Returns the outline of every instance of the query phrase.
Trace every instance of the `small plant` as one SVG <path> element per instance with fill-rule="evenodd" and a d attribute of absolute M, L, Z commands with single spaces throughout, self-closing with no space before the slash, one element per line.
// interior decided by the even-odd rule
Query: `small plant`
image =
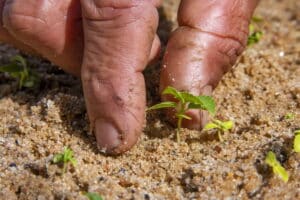
<path fill-rule="evenodd" d="M 66 147 L 65 146 L 63 153 L 61 153 L 54 155 L 53 159 L 53 163 L 57 164 L 58 163 L 63 163 L 63 169 L 62 173 L 63 175 L 66 171 L 69 164 L 69 163 L 73 165 L 74 166 L 76 166 L 77 162 L 73 155 L 73 151 L 70 148 Z"/>
<path fill-rule="evenodd" d="M 295 116 L 295 114 L 293 113 L 287 113 L 284 117 L 284 119 L 289 120 L 294 120 Z"/>
<path fill-rule="evenodd" d="M 212 97 L 208 96 L 196 96 L 186 92 L 181 92 L 176 90 L 175 88 L 169 86 L 163 91 L 162 95 L 171 95 L 178 102 L 170 101 L 166 101 L 155 105 L 149 108 L 148 107 L 148 111 L 153 110 L 167 108 L 173 108 L 177 111 L 175 115 L 178 120 L 177 121 L 177 130 L 176 132 L 177 142 L 180 142 L 180 135 L 179 135 L 182 125 L 182 121 L 183 119 L 192 120 L 190 119 L 192 118 L 185 114 L 188 110 L 193 109 L 198 109 L 207 110 L 210 114 L 214 115 L 215 111 L 215 102 Z"/>
<path fill-rule="evenodd" d="M 269 151 L 267 154 L 265 161 L 272 169 L 274 174 L 278 175 L 284 182 L 288 182 L 289 176 L 289 175 L 285 169 L 276 158 L 275 152 L 274 154 L 272 151 Z"/>
<path fill-rule="evenodd" d="M 257 24 L 263 21 L 262 18 L 254 16 L 251 21 L 251 22 L 249 26 L 249 34 L 248 38 L 247 45 L 250 46 L 256 43 L 258 43 L 263 35 L 263 33 L 262 32 L 257 30 L 257 28 L 255 24 Z"/>
<path fill-rule="evenodd" d="M 8 73 L 11 77 L 18 79 L 19 90 L 20 89 L 23 87 L 25 87 L 30 88 L 35 86 L 39 82 L 39 78 L 38 76 L 33 70 L 29 69 L 29 68 L 26 61 L 22 56 L 18 55 L 11 59 L 11 63 L 6 65 L 0 66 L 0 72 Z"/>
<path fill-rule="evenodd" d="M 89 200 L 103 200 L 103 199 L 99 194 L 95 193 L 88 192 L 84 194 Z"/>
<path fill-rule="evenodd" d="M 293 144 L 293 148 L 295 152 L 300 153 L 300 128 L 299 130 L 295 130 L 295 136 Z"/>
<path fill-rule="evenodd" d="M 233 128 L 234 123 L 231 121 L 225 121 L 223 122 L 219 120 L 213 119 L 212 122 L 207 123 L 204 128 L 203 130 L 209 130 L 216 129 L 218 134 L 219 139 L 222 143 L 223 142 L 223 138 L 222 135 L 227 131 Z"/>

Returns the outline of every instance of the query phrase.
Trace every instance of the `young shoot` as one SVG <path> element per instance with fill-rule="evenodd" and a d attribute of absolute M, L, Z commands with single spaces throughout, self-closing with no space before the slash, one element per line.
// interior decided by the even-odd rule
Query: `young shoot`
<path fill-rule="evenodd" d="M 73 164 L 71 165 L 76 166 L 77 162 L 73 155 L 73 151 L 70 148 L 66 147 L 65 146 L 63 153 L 61 153 L 54 155 L 53 159 L 53 163 L 57 164 L 58 163 L 62 163 L 63 165 L 63 169 L 62 173 L 63 175 L 66 171 L 69 164 Z"/>
<path fill-rule="evenodd" d="M 11 63 L 6 65 L 0 66 L 0 72 L 7 73 L 12 77 L 17 79 L 18 81 L 19 89 L 21 89 L 23 87 L 31 88 L 37 85 L 39 81 L 39 78 L 37 74 L 32 70 L 28 68 L 27 62 L 22 56 L 18 55 L 11 59 Z"/>
<path fill-rule="evenodd" d="M 265 161 L 272 169 L 274 174 L 275 174 L 281 178 L 285 183 L 288 182 L 289 176 L 289 175 L 285 169 L 280 163 L 277 159 L 275 153 L 274 153 L 271 151 L 270 150 L 267 154 Z"/>
<path fill-rule="evenodd" d="M 293 113 L 287 113 L 286 115 L 285 113 L 284 119 L 289 120 L 294 120 L 295 118 L 295 114 Z"/>
<path fill-rule="evenodd" d="M 254 16 L 251 21 L 250 25 L 249 26 L 249 34 L 248 38 L 247 45 L 250 46 L 256 43 L 258 43 L 263 35 L 263 33 L 262 32 L 257 30 L 258 29 L 256 24 L 257 24 L 263 21 L 262 18 Z"/>
<path fill-rule="evenodd" d="M 293 133 L 295 133 L 295 136 L 293 144 L 293 148 L 295 152 L 300 153 L 300 129 L 298 130 L 297 130 Z"/>
<path fill-rule="evenodd" d="M 169 95 L 173 97 L 177 101 L 167 101 L 159 103 L 149 108 L 148 107 L 148 111 L 153 110 L 167 108 L 174 108 L 176 112 L 175 116 L 177 119 L 177 129 L 176 134 L 177 142 L 180 142 L 180 131 L 182 127 L 182 123 L 183 119 L 190 120 L 192 120 L 190 116 L 186 115 L 186 112 L 191 109 L 197 109 L 206 110 L 212 115 L 214 115 L 215 111 L 215 102 L 212 97 L 208 96 L 196 96 L 191 94 L 187 92 L 181 92 L 172 87 L 168 86 L 163 92 L 162 94 L 165 95 Z"/>
<path fill-rule="evenodd" d="M 103 199 L 99 194 L 95 193 L 88 192 L 84 194 L 89 200 L 103 200 Z"/>
<path fill-rule="evenodd" d="M 226 132 L 232 129 L 234 124 L 232 121 L 225 121 L 223 122 L 219 120 L 213 119 L 212 122 L 207 123 L 204 128 L 203 130 L 209 130 L 216 129 L 217 131 L 219 140 L 222 142 L 224 141 L 222 135 Z"/>

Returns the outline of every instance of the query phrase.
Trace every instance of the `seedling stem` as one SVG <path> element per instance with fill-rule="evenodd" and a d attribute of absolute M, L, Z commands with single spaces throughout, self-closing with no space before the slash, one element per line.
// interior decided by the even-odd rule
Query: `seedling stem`
<path fill-rule="evenodd" d="M 66 147 L 65 146 L 63 153 L 56 154 L 53 158 L 53 163 L 63 163 L 63 168 L 62 175 L 64 175 L 67 169 L 69 163 L 73 165 L 74 166 L 75 166 L 77 162 L 73 155 L 73 151 L 70 148 Z"/>
<path fill-rule="evenodd" d="M 216 129 L 217 131 L 218 137 L 221 142 L 223 142 L 224 141 L 222 135 L 223 134 L 227 131 L 233 128 L 233 122 L 231 121 L 223 121 L 225 122 L 215 119 L 213 119 L 212 122 L 206 124 L 204 128 L 204 130 L 209 130 Z"/>
<path fill-rule="evenodd" d="M 196 96 L 186 92 L 181 92 L 172 87 L 169 86 L 164 90 L 162 94 L 165 95 L 171 95 L 174 99 L 178 100 L 176 102 L 174 101 L 165 101 L 161 103 L 155 105 L 147 109 L 149 112 L 149 110 L 153 110 L 165 108 L 174 108 L 176 112 L 177 124 L 176 134 L 177 142 L 180 142 L 180 132 L 182 128 L 182 123 L 183 119 L 191 120 L 192 118 L 185 114 L 188 110 L 193 109 L 207 110 L 210 114 L 214 115 L 215 111 L 215 103 L 213 99 L 209 96 Z"/>

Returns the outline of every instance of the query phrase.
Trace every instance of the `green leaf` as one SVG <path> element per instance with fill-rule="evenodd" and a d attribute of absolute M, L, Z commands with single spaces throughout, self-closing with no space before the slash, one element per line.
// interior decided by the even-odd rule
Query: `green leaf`
<path fill-rule="evenodd" d="M 163 92 L 163 94 L 167 94 L 171 95 L 178 100 L 183 103 L 189 103 L 188 105 L 188 109 L 202 109 L 206 110 L 211 114 L 213 115 L 215 112 L 215 102 L 212 97 L 208 96 L 196 96 L 191 94 L 187 92 L 180 92 L 175 89 L 175 88 L 168 86 Z"/>
<path fill-rule="evenodd" d="M 165 101 L 167 102 L 163 102 L 150 107 L 150 108 L 147 109 L 147 111 L 160 109 L 165 108 L 175 108 L 177 105 L 177 103 L 169 101 Z"/>
<path fill-rule="evenodd" d="M 23 86 L 29 88 L 35 87 L 35 86 L 39 85 L 39 84 L 41 80 L 38 74 L 32 71 L 29 71 L 29 73 L 28 77 L 25 81 Z"/>
<path fill-rule="evenodd" d="M 204 130 L 218 129 L 224 132 L 229 130 L 233 128 L 233 124 L 235 124 L 231 121 L 227 121 L 223 122 L 219 120 L 215 119 L 213 119 L 212 122 L 208 123 L 204 128 Z"/>
<path fill-rule="evenodd" d="M 63 152 L 64 157 L 63 162 L 66 163 L 70 162 L 75 166 L 77 161 L 75 159 L 73 156 L 73 151 L 69 148 L 68 147 L 64 149 L 64 154 Z"/>
<path fill-rule="evenodd" d="M 22 56 L 18 55 L 14 57 L 13 57 L 11 61 L 14 62 L 19 62 L 21 65 L 22 66 L 25 68 L 27 67 L 27 62 L 26 61 Z"/>
<path fill-rule="evenodd" d="M 276 155 L 271 151 L 270 151 L 267 153 L 266 160 L 265 160 L 268 165 L 272 167 L 275 166 L 278 161 L 277 162 Z"/>
<path fill-rule="evenodd" d="M 289 174 L 287 172 L 284 168 L 285 167 L 282 167 L 280 163 L 277 161 L 276 156 L 272 151 L 269 151 L 267 154 L 265 161 L 270 167 L 272 167 L 274 174 L 278 175 L 284 182 L 287 182 L 289 178 Z"/>
<path fill-rule="evenodd" d="M 300 134 L 300 129 L 299 130 L 295 130 L 294 132 L 296 136 L 297 135 Z"/>
<path fill-rule="evenodd" d="M 295 114 L 293 113 L 288 113 L 283 117 L 287 120 L 293 120 L 295 118 Z"/>
<path fill-rule="evenodd" d="M 25 59 L 21 56 L 17 55 L 11 59 L 11 63 L 7 65 L 1 66 L 0 67 L 0 72 L 4 72 L 9 73 L 10 76 L 14 78 L 18 79 L 19 84 L 19 88 L 26 87 L 34 87 L 40 81 L 39 76 L 32 71 L 27 69 L 27 63 Z"/>
<path fill-rule="evenodd" d="M 250 35 L 254 32 L 255 28 L 253 24 L 250 24 L 249 27 L 249 31 Z"/>
<path fill-rule="evenodd" d="M 258 16 L 253 16 L 251 20 L 251 21 L 255 23 L 259 23 L 263 21 L 263 18 Z"/>
<path fill-rule="evenodd" d="M 184 100 L 182 96 L 182 93 L 178 91 L 174 88 L 170 86 L 167 87 L 167 89 L 166 87 L 162 93 L 163 95 L 167 95 L 167 94 L 171 95 L 175 98 L 179 100 L 179 101 L 184 103 Z"/>
<path fill-rule="evenodd" d="M 185 92 L 181 92 L 181 94 L 185 102 L 197 104 L 199 104 L 199 101 L 198 96 L 196 96 L 192 94 Z"/>
<path fill-rule="evenodd" d="M 254 31 L 249 35 L 247 43 L 248 47 L 249 46 L 259 42 L 263 35 L 264 34 L 260 31 Z"/>
<path fill-rule="evenodd" d="M 63 154 L 56 154 L 53 158 L 53 162 L 56 163 L 62 162 L 63 160 Z"/>
<path fill-rule="evenodd" d="M 12 73 L 19 73 L 23 71 L 23 68 L 17 64 L 15 63 L 11 63 L 11 64 L 0 66 L 0 72 L 6 72 L 11 74 Z"/>
<path fill-rule="evenodd" d="M 72 165 L 75 166 L 77 162 L 75 158 L 73 156 L 73 152 L 70 148 L 66 147 L 65 146 L 63 153 L 56 154 L 53 158 L 53 162 L 56 163 L 62 162 L 63 163 L 67 163 L 71 162 Z"/>
<path fill-rule="evenodd" d="M 253 17 L 249 26 L 249 34 L 247 44 L 249 46 L 254 44 L 260 41 L 261 38 L 263 34 L 261 31 L 256 30 L 255 24 L 257 24 L 263 21 L 263 19 L 259 17 Z"/>
<path fill-rule="evenodd" d="M 277 165 L 277 166 L 273 168 L 274 173 L 278 175 L 285 183 L 288 182 L 289 178 L 289 174 L 288 173 L 281 165 Z"/>
<path fill-rule="evenodd" d="M 300 153 L 300 130 L 296 130 L 295 132 L 295 136 L 294 141 L 293 148 L 295 152 Z"/>
<path fill-rule="evenodd" d="M 215 113 L 215 106 L 216 108 L 215 102 L 213 98 L 209 96 L 198 96 L 199 101 L 201 102 L 200 104 L 202 105 L 202 109 L 204 109 L 208 111 L 211 115 L 214 115 Z"/>
<path fill-rule="evenodd" d="M 99 194 L 95 193 L 88 192 L 88 193 L 83 194 L 90 200 L 103 200 L 103 199 Z"/>
<path fill-rule="evenodd" d="M 203 129 L 203 130 L 207 131 L 206 130 L 218 129 L 220 127 L 218 125 L 212 122 L 208 123 L 207 123 Z"/>
<path fill-rule="evenodd" d="M 288 182 L 289 176 L 288 172 L 286 171 L 284 167 L 283 167 L 279 164 L 275 166 L 274 165 L 273 170 L 274 174 L 278 175 L 285 183 Z"/>
<path fill-rule="evenodd" d="M 74 167 L 75 166 L 77 165 L 77 160 L 74 158 L 70 158 L 70 161 Z"/>
<path fill-rule="evenodd" d="M 208 96 L 196 96 L 197 100 L 197 102 L 191 103 L 188 105 L 189 110 L 190 109 L 201 109 L 206 110 L 212 115 L 216 114 L 215 113 L 215 103 L 212 97 Z"/>
<path fill-rule="evenodd" d="M 193 120 L 192 119 L 191 117 L 184 114 L 177 114 L 177 116 L 176 114 L 177 118 L 181 118 L 189 120 Z"/>
<path fill-rule="evenodd" d="M 222 122 L 221 125 L 223 130 L 225 131 L 229 130 L 233 128 L 233 122 L 231 121 L 224 121 L 226 122 Z"/>
<path fill-rule="evenodd" d="M 189 103 L 188 105 L 188 109 L 203 109 L 203 108 L 202 104 Z"/>

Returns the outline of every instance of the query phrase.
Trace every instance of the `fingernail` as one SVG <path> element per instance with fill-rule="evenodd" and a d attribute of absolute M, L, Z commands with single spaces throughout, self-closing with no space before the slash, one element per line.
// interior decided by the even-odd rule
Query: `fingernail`
<path fill-rule="evenodd" d="M 201 128 L 205 128 L 203 127 L 208 123 L 209 119 L 209 113 L 206 111 L 201 110 L 200 113 L 201 124 Z M 201 90 L 201 95 L 211 96 L 212 94 L 212 86 L 208 85 L 204 87 Z"/>
<path fill-rule="evenodd" d="M 113 124 L 103 119 L 97 119 L 95 122 L 95 135 L 97 142 L 98 147 L 101 152 L 105 153 L 109 153 L 121 144 L 120 138 L 119 137 L 119 133 L 118 131 Z"/>

